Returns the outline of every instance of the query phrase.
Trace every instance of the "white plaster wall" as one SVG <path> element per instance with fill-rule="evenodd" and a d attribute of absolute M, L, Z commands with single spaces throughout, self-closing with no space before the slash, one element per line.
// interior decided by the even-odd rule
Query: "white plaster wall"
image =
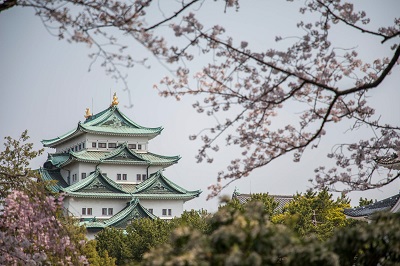
<path fill-rule="evenodd" d="M 69 211 L 73 216 L 81 218 L 90 218 L 94 217 L 99 218 L 109 218 L 112 216 L 102 216 L 102 208 L 113 208 L 113 213 L 114 215 L 123 209 L 130 200 L 131 199 L 109 199 L 77 198 L 68 198 L 64 202 L 64 207 L 68 208 Z M 92 215 L 82 215 L 82 208 L 92 208 Z"/>
<path fill-rule="evenodd" d="M 66 182 L 68 183 L 68 181 L 69 171 L 65 169 L 61 169 L 60 171 L 61 175 Z"/>
<path fill-rule="evenodd" d="M 57 146 L 56 147 L 56 153 L 63 152 L 71 148 L 75 148 L 76 145 L 85 143 L 85 149 L 86 147 L 86 134 L 83 134 L 79 136 L 69 140 Z"/>
<path fill-rule="evenodd" d="M 96 235 L 98 232 L 87 231 L 86 234 L 86 238 L 89 240 L 94 240 Z"/>
<path fill-rule="evenodd" d="M 149 200 L 141 199 L 140 202 L 145 209 L 153 209 L 153 214 L 161 218 L 162 219 L 170 219 L 174 217 L 179 217 L 182 215 L 183 211 L 183 200 Z M 172 209 L 172 216 L 163 216 L 162 213 L 162 209 Z"/>
<path fill-rule="evenodd" d="M 72 184 L 78 182 L 83 179 L 82 178 L 82 173 L 86 173 L 86 177 L 88 177 L 91 172 L 95 171 L 96 164 L 80 162 L 81 163 L 75 162 L 74 162 L 62 168 L 62 175 L 67 182 L 68 176 L 69 174 L 70 178 L 70 183 Z M 77 180 L 73 183 L 72 176 L 73 174 L 77 174 Z"/>
<path fill-rule="evenodd" d="M 87 144 L 86 146 L 89 151 L 110 151 L 116 149 L 114 148 L 108 148 L 108 143 L 116 143 L 117 146 L 122 144 L 126 142 L 129 144 L 141 144 L 142 146 L 141 150 L 134 150 L 139 152 L 142 151 L 147 151 L 148 149 L 148 137 L 140 137 L 118 136 L 98 135 L 87 133 L 86 136 L 86 140 Z M 99 142 L 103 143 L 107 143 L 106 148 L 99 148 L 98 145 Z M 97 143 L 96 148 L 92 148 L 92 142 L 96 142 Z"/>
<path fill-rule="evenodd" d="M 150 166 L 149 169 L 149 175 L 158 171 L 162 169 L 164 169 L 170 166 L 164 167 L 166 166 Z"/>
<path fill-rule="evenodd" d="M 138 184 L 137 179 L 137 174 L 147 174 L 147 165 L 139 165 L 109 164 L 105 163 L 98 165 L 102 173 L 106 173 L 109 178 L 118 183 L 134 184 Z M 78 162 L 74 162 L 64 167 L 62 171 L 62 175 L 68 183 L 68 174 L 70 177 L 70 184 L 78 182 L 83 179 L 81 173 L 85 173 L 88 177 L 90 173 L 96 170 L 96 165 L 98 164 L 92 163 Z M 150 166 L 148 172 L 148 176 L 163 168 L 160 166 Z M 117 174 L 127 174 L 127 181 L 123 180 L 121 175 L 121 180 L 117 180 Z M 73 174 L 77 174 L 77 181 L 73 182 L 72 177 Z"/>
<path fill-rule="evenodd" d="M 108 164 L 105 163 L 98 166 L 101 169 L 102 173 L 107 173 L 107 177 L 118 183 L 123 183 L 136 184 L 137 182 L 137 174 L 147 174 L 146 172 L 147 166 L 141 165 L 128 165 L 118 164 L 120 165 Z M 127 180 L 122 180 L 117 180 L 117 174 L 121 174 L 121 179 L 122 179 L 122 174 L 127 174 Z"/>
<path fill-rule="evenodd" d="M 140 150 L 138 149 L 134 151 L 141 152 L 148 151 L 149 143 L 149 137 L 138 137 L 120 136 L 98 135 L 92 134 L 90 133 L 86 133 L 62 143 L 56 147 L 56 153 L 63 152 L 71 148 L 75 148 L 75 146 L 81 144 L 85 143 L 85 149 L 94 151 L 98 150 L 99 151 L 110 151 L 116 148 L 108 148 L 108 143 L 116 143 L 117 146 L 121 144 L 126 142 L 129 144 L 141 144 L 142 146 Z M 99 142 L 107 144 L 105 148 L 98 148 L 98 144 Z M 97 142 L 96 148 L 92 148 L 92 142 Z"/>

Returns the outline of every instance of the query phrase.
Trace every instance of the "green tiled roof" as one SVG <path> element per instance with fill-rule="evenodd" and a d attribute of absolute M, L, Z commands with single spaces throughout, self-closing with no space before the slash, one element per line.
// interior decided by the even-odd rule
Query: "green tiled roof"
<path fill-rule="evenodd" d="M 181 157 L 179 156 L 166 156 L 160 155 L 153 153 L 148 152 L 144 153 L 138 153 L 128 148 L 126 142 L 114 150 L 112 151 L 89 151 L 85 150 L 77 152 L 70 151 L 67 153 L 61 153 L 49 154 L 47 161 L 53 163 L 51 164 L 57 167 L 61 167 L 65 166 L 74 161 L 86 162 L 99 164 L 100 163 L 127 164 L 152 165 L 159 165 L 168 166 L 178 162 Z"/>
<path fill-rule="evenodd" d="M 157 219 L 157 217 L 149 212 L 147 209 L 142 206 L 137 198 L 133 198 L 126 207 L 116 214 L 110 218 L 102 222 L 92 221 L 82 222 L 88 229 L 103 228 L 111 226 L 112 227 L 125 228 L 130 220 L 144 218 Z"/>
<path fill-rule="evenodd" d="M 63 191 L 64 188 L 68 187 L 68 185 L 62 177 L 60 171 L 60 169 L 53 170 L 49 170 L 41 168 L 39 170 L 40 175 L 42 179 L 46 184 L 46 186 L 50 191 L 54 192 L 58 192 Z"/>
<path fill-rule="evenodd" d="M 123 190 L 121 186 L 112 180 L 102 174 L 99 168 L 93 172 L 86 178 L 62 190 L 68 194 L 66 195 L 73 196 L 84 195 L 93 197 L 94 195 L 98 195 L 98 196 L 110 198 L 121 197 L 123 198 L 130 197 L 129 193 Z"/>
<path fill-rule="evenodd" d="M 134 196 L 140 199 L 155 199 L 153 198 L 162 199 L 179 199 L 188 200 L 197 197 L 201 194 L 201 190 L 189 191 L 179 186 L 168 179 L 163 175 L 161 171 L 156 171 L 158 172 L 152 174 L 149 179 L 136 186 L 130 193 Z"/>
<path fill-rule="evenodd" d="M 49 162 L 54 166 L 58 167 L 58 168 L 68 160 L 72 158 L 71 157 L 69 153 L 57 153 L 55 154 L 48 154 L 47 162 Z"/>
<path fill-rule="evenodd" d="M 59 170 L 54 170 L 40 169 L 41 176 L 44 181 L 49 182 L 48 186 L 51 191 L 58 192 L 65 192 L 67 197 L 94 198 L 110 198 L 129 199 L 133 197 L 140 199 L 163 199 L 167 200 L 180 199 L 186 201 L 199 196 L 201 194 L 201 190 L 189 191 L 177 185 L 168 179 L 159 171 L 151 175 L 148 179 L 136 186 L 122 186 L 101 173 L 99 168 L 93 172 L 86 178 L 69 186 L 62 177 Z M 57 181 L 57 183 L 51 182 L 53 180 Z"/>
<path fill-rule="evenodd" d="M 86 132 L 97 134 L 126 136 L 147 136 L 151 138 L 161 133 L 163 129 L 162 127 L 152 128 L 144 127 L 132 121 L 119 110 L 117 106 L 111 106 L 105 110 L 86 119 L 83 123 L 79 122 L 76 128 L 62 135 L 52 139 L 42 140 L 42 144 L 46 147 L 53 147 L 67 140 L 80 135 Z"/>

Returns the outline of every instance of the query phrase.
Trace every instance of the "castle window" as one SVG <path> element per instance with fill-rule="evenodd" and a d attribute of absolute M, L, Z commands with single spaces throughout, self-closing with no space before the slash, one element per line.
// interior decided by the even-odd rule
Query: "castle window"
<path fill-rule="evenodd" d="M 172 209 L 162 209 L 162 216 L 172 216 Z"/>
<path fill-rule="evenodd" d="M 149 211 L 149 213 L 153 214 L 153 209 L 151 208 L 147 210 Z"/>
<path fill-rule="evenodd" d="M 82 145 L 80 144 L 79 143 L 78 150 L 81 150 L 82 149 Z"/>
<path fill-rule="evenodd" d="M 82 143 L 82 148 L 85 149 L 85 143 Z"/>
<path fill-rule="evenodd" d="M 87 208 L 87 215 L 92 215 L 92 208 Z"/>
<path fill-rule="evenodd" d="M 101 148 L 106 148 L 106 143 L 98 143 L 98 147 Z"/>
<path fill-rule="evenodd" d="M 82 208 L 82 215 L 86 215 L 86 208 Z"/>
<path fill-rule="evenodd" d="M 141 181 L 141 174 L 137 174 L 137 181 Z"/>
<path fill-rule="evenodd" d="M 111 215 L 109 216 L 113 215 L 113 208 L 108 208 L 108 215 Z"/>
<path fill-rule="evenodd" d="M 121 174 L 117 174 L 117 180 L 121 180 Z"/>
<path fill-rule="evenodd" d="M 131 149 L 136 149 L 136 144 L 128 144 L 128 148 Z"/>
<path fill-rule="evenodd" d="M 116 148 L 116 143 L 108 143 L 108 148 Z"/>
<path fill-rule="evenodd" d="M 107 215 L 107 208 L 102 208 L 102 215 Z"/>
<path fill-rule="evenodd" d="M 96 143 L 97 144 L 96 142 L 92 142 L 92 148 L 96 148 L 97 147 Z"/>
<path fill-rule="evenodd" d="M 84 179 L 86 178 L 86 173 L 81 173 L 81 178 Z"/>
<path fill-rule="evenodd" d="M 145 181 L 147 179 L 147 175 L 146 174 L 142 174 L 142 181 Z"/>
<path fill-rule="evenodd" d="M 122 177 L 123 180 L 127 180 L 127 174 L 123 174 Z"/>
<path fill-rule="evenodd" d="M 79 151 L 78 150 L 78 146 L 75 146 L 75 152 Z"/>
<path fill-rule="evenodd" d="M 142 145 L 140 144 L 137 145 L 139 150 L 141 150 L 142 149 Z"/>

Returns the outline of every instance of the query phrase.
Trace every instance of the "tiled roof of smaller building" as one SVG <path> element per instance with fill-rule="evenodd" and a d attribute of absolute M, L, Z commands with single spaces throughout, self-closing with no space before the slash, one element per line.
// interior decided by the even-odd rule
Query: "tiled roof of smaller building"
<path fill-rule="evenodd" d="M 386 156 L 375 159 L 376 163 L 377 163 L 382 166 L 387 168 L 400 170 L 400 159 L 398 155 L 399 154 L 394 153 L 390 156 Z"/>
<path fill-rule="evenodd" d="M 277 210 L 281 211 L 285 205 L 292 201 L 293 200 L 293 196 L 287 195 L 267 195 L 273 198 L 279 205 L 277 206 Z M 232 196 L 232 198 L 235 198 L 240 201 L 239 202 L 243 204 L 247 202 L 251 197 L 252 194 L 241 194 L 237 192 L 234 192 Z"/>
<path fill-rule="evenodd" d="M 396 204 L 399 201 L 400 197 L 400 193 L 398 194 L 393 196 L 385 199 L 365 206 L 353 208 L 344 209 L 344 213 L 346 216 L 353 217 L 367 217 L 377 212 L 382 211 L 390 211 Z"/>

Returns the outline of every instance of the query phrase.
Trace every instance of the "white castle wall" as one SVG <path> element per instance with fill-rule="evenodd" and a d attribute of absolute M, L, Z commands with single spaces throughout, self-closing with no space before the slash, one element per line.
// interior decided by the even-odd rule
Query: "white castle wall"
<path fill-rule="evenodd" d="M 64 201 L 64 206 L 74 217 L 85 218 L 91 218 L 95 217 L 99 219 L 106 219 L 112 216 L 104 215 L 102 213 L 102 208 L 113 208 L 113 213 L 114 215 L 123 209 L 130 200 L 131 199 L 105 199 L 97 198 L 99 199 L 87 198 L 73 198 L 67 197 Z M 180 217 L 183 212 L 183 200 L 145 200 L 140 200 L 141 205 L 147 209 L 153 209 L 153 214 L 157 216 L 161 219 L 171 219 L 174 217 Z M 92 208 L 92 214 L 90 215 L 86 213 L 86 215 L 82 215 L 82 208 Z M 163 215 L 163 209 L 167 209 L 167 214 Z M 168 214 L 168 209 L 171 209 L 171 215 Z"/>
<path fill-rule="evenodd" d="M 183 205 L 184 201 L 182 200 L 145 200 L 143 199 L 139 202 L 147 209 L 153 209 L 153 214 L 157 216 L 161 219 L 170 219 L 174 217 L 179 217 L 182 215 L 183 211 Z M 171 216 L 167 215 L 166 216 L 162 215 L 162 210 L 165 209 L 171 209 L 172 213 L 172 215 Z"/>
<path fill-rule="evenodd" d="M 104 215 L 102 213 L 102 208 L 113 208 L 113 213 L 114 215 L 120 211 L 125 207 L 126 207 L 126 203 L 130 201 L 130 199 L 104 199 L 100 198 L 96 199 L 90 198 L 73 198 L 67 197 L 64 201 L 64 207 L 68 209 L 68 210 L 74 217 L 85 218 L 94 218 L 92 217 L 101 218 L 109 218 L 112 216 Z M 82 215 L 82 208 L 92 208 L 92 215 L 85 214 L 87 215 Z"/>
<path fill-rule="evenodd" d="M 164 168 L 161 166 L 151 166 L 147 171 L 147 166 L 141 165 L 110 164 L 106 163 L 100 164 L 80 162 L 75 162 L 70 164 L 63 168 L 62 175 L 68 183 L 68 174 L 70 177 L 70 184 L 78 182 L 82 180 L 82 173 L 86 173 L 86 177 L 90 175 L 90 173 L 96 170 L 96 166 L 98 166 L 103 174 L 107 174 L 107 177 L 114 181 L 118 183 L 125 184 L 137 184 L 142 182 L 137 180 L 137 174 L 146 175 L 148 170 L 148 176 L 153 173 Z M 127 180 L 123 180 L 121 175 L 121 180 L 117 180 L 117 174 L 127 174 Z M 76 181 L 73 180 L 73 176 L 74 174 L 78 175 Z"/>
<path fill-rule="evenodd" d="M 79 150 L 79 144 L 81 144 L 81 150 L 86 149 L 89 151 L 111 151 L 116 148 L 108 148 L 108 143 L 116 143 L 116 146 L 120 145 L 126 142 L 129 144 L 136 144 L 137 149 L 134 150 L 138 152 L 143 152 L 148 151 L 148 137 L 140 137 L 118 136 L 96 135 L 89 133 L 84 134 L 69 140 L 57 146 L 56 147 L 56 152 L 59 153 L 64 152 L 70 149 L 77 150 L 74 148 L 78 146 L 78 152 Z M 106 143 L 106 148 L 99 148 L 98 143 Z M 96 147 L 92 147 L 92 142 L 96 142 Z M 141 149 L 138 149 L 138 144 L 141 144 Z"/>

